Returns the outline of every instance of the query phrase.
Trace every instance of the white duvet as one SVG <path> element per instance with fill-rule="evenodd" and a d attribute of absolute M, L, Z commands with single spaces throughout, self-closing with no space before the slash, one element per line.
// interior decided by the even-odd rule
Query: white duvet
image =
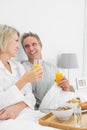
<path fill-rule="evenodd" d="M 42 113 L 47 111 L 44 110 L 44 108 L 49 108 L 55 106 L 59 104 L 62 104 L 71 99 L 76 97 L 80 97 L 82 101 L 87 101 L 87 94 L 80 91 L 81 92 L 76 91 L 78 92 L 67 92 L 63 91 L 55 85 L 53 85 L 51 89 L 48 92 L 44 98 L 40 106 L 40 110 L 43 111 L 44 112 L 37 111 L 33 110 L 32 110 L 28 108 L 25 108 L 19 115 L 15 120 L 11 119 L 10 120 L 0 121 L 0 130 L 58 130 L 58 129 L 50 127 L 40 125 L 38 122 L 38 119 L 45 115 L 45 113 Z"/>
<path fill-rule="evenodd" d="M 81 101 L 85 102 L 83 101 L 87 101 L 87 94 L 84 92 L 80 91 L 74 92 L 64 91 L 59 87 L 58 87 L 55 83 L 47 93 L 43 99 L 39 108 L 40 110 L 40 111 L 44 112 L 48 112 L 48 110 L 46 110 L 46 108 L 49 109 L 57 107 L 64 104 L 68 101 L 72 99 L 73 98 L 79 97 L 81 100 Z"/>
<path fill-rule="evenodd" d="M 15 120 L 11 119 L 10 120 L 0 121 L 0 130 L 56 130 L 56 129 L 51 127 L 43 126 L 38 123 L 38 119 L 44 115 L 44 113 L 42 113 L 39 111 L 35 111 L 28 108 L 27 108 L 23 110 L 20 114 Z"/>

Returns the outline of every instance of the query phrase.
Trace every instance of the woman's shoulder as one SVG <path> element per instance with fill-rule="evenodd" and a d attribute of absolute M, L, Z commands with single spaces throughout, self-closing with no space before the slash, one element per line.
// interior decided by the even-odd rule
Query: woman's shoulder
<path fill-rule="evenodd" d="M 11 58 L 13 59 L 9 59 L 11 60 L 9 61 L 11 64 L 12 65 L 19 68 L 24 68 L 22 64 L 17 60 L 15 58 Z"/>
<path fill-rule="evenodd" d="M 17 70 L 22 72 L 23 74 L 25 71 L 25 70 L 23 66 L 20 62 L 15 59 L 10 59 L 10 62 L 12 66 L 15 66 L 13 67 L 17 69 Z"/>
<path fill-rule="evenodd" d="M 14 64 L 16 65 L 17 64 L 21 64 L 17 59 L 13 58 L 12 57 L 9 61 Z"/>

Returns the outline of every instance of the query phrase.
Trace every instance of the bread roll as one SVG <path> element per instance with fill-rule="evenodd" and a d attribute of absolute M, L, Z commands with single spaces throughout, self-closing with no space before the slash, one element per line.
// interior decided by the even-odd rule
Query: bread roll
<path fill-rule="evenodd" d="M 78 105 L 80 105 L 82 110 L 87 110 L 87 102 L 83 102 Z"/>

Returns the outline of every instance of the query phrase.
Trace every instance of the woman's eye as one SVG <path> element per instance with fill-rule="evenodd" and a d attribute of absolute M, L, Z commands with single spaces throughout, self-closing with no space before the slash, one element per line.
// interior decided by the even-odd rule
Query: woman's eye
<path fill-rule="evenodd" d="M 19 40 L 16 40 L 16 42 L 19 42 Z"/>

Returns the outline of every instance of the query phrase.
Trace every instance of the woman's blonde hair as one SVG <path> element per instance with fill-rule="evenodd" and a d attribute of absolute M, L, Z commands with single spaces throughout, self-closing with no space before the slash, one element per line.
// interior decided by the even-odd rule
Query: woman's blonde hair
<path fill-rule="evenodd" d="M 4 52 L 6 49 L 8 40 L 10 40 L 13 36 L 16 32 L 20 40 L 20 33 L 14 28 L 10 26 L 6 25 L 4 25 L 0 24 L 0 52 Z"/>

